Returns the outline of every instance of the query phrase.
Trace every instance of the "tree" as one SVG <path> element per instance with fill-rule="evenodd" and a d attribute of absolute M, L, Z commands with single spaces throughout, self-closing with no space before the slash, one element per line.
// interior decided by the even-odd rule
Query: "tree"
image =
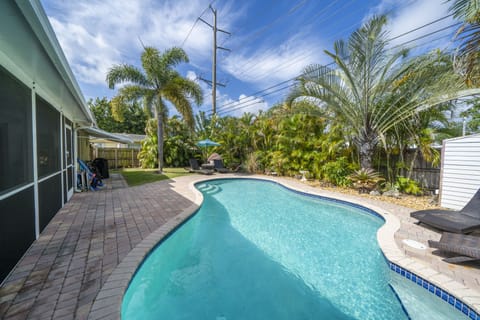
<path fill-rule="evenodd" d="M 189 160 L 195 152 L 195 146 L 191 131 L 181 119 L 177 116 L 173 116 L 167 120 L 164 135 L 164 157 L 166 166 L 179 167 L 187 165 Z M 157 123 L 155 119 L 151 119 L 147 124 L 146 133 L 146 137 L 143 141 L 141 150 L 138 157 L 143 168 L 153 168 L 158 167 L 157 140 Z"/>
<path fill-rule="evenodd" d="M 196 150 L 195 143 L 193 139 L 193 134 L 186 125 L 178 116 L 169 117 L 165 132 L 165 144 L 164 148 L 165 152 L 165 163 L 167 166 L 178 167 L 188 165 L 190 157 L 192 158 Z"/>
<path fill-rule="evenodd" d="M 453 13 L 454 18 L 460 19 L 464 22 L 457 32 L 456 39 L 460 42 L 455 57 L 455 65 L 457 70 L 463 75 L 468 86 L 475 87 L 480 84 L 480 66 L 479 62 L 480 56 L 480 0 L 454 0 L 449 10 Z"/>
<path fill-rule="evenodd" d="M 480 99 L 474 99 L 468 109 L 459 114 L 461 115 L 459 116 L 464 117 L 464 118 L 466 122 L 466 126 L 465 130 L 469 133 L 476 133 L 480 132 Z"/>
<path fill-rule="evenodd" d="M 99 128 L 109 132 L 116 133 L 144 134 L 146 123 L 148 116 L 140 106 L 138 103 L 132 103 L 124 106 L 122 113 L 122 119 L 116 118 L 112 111 L 111 105 L 107 98 L 101 98 L 103 99 L 98 98 L 88 101 L 88 106 L 93 113 L 97 122 Z"/>
<path fill-rule="evenodd" d="M 330 68 L 326 66 L 312 65 L 307 67 L 298 79 L 298 86 L 291 95 L 291 99 L 307 99 L 329 110 L 336 119 L 342 121 L 347 132 L 352 135 L 352 141 L 358 149 L 361 168 L 372 168 L 372 159 L 377 146 L 385 136 L 386 132 L 396 124 L 410 117 L 415 113 L 464 94 L 458 92 L 462 84 L 453 72 L 446 71 L 437 52 L 407 60 L 407 50 L 403 49 L 393 50 L 388 48 L 387 34 L 383 29 L 386 23 L 386 16 L 373 18 L 350 36 L 348 42 L 337 41 L 334 46 L 334 52 L 325 51 L 334 61 L 336 68 Z"/>
<path fill-rule="evenodd" d="M 145 107 L 151 110 L 157 120 L 157 128 L 158 168 L 160 173 L 163 168 L 163 158 L 164 154 L 163 149 L 164 126 L 168 113 L 168 107 L 167 102 L 171 103 L 182 116 L 187 125 L 193 129 L 194 121 L 191 101 L 193 100 L 197 105 L 201 105 L 203 98 L 201 88 L 197 83 L 182 76 L 173 68 L 182 62 L 189 62 L 188 57 L 183 49 L 174 47 L 165 51 L 161 54 L 158 50 L 152 47 L 145 47 L 141 57 L 142 70 L 132 65 L 123 64 L 114 66 L 108 71 L 106 80 L 110 88 L 113 90 L 116 84 L 127 82 L 128 84 L 119 89 L 117 96 L 112 101 L 112 103 L 120 104 L 126 101 L 137 101 L 142 100 Z"/>

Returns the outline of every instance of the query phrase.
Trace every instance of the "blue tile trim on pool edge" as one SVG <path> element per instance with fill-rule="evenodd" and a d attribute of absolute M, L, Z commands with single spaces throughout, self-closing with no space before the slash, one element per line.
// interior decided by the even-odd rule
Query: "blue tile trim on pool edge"
<path fill-rule="evenodd" d="M 390 270 L 391 270 L 422 287 L 437 297 L 440 298 L 451 305 L 455 308 L 463 313 L 473 320 L 480 320 L 480 314 L 475 311 L 462 301 L 446 291 L 438 287 L 412 272 L 399 266 L 388 260 L 386 256 L 381 252 L 389 266 Z M 292 192 L 302 195 L 345 205 L 351 206 L 366 212 L 385 221 L 384 217 L 375 211 L 364 206 L 351 202 L 319 195 L 309 193 L 293 189 L 290 188 L 278 182 L 274 181 L 247 177 L 248 178 L 215 178 L 206 181 L 231 180 L 236 180 L 240 179 L 247 180 L 260 181 L 272 183 L 280 186 Z M 205 180 L 199 183 L 195 183 L 195 185 L 206 182 Z"/>
<path fill-rule="evenodd" d="M 480 315 L 474 310 L 455 296 L 440 288 L 419 276 L 414 273 L 407 270 L 399 266 L 392 262 L 388 262 L 390 270 L 415 283 L 425 289 L 432 294 L 441 299 L 473 320 L 480 320 Z"/>

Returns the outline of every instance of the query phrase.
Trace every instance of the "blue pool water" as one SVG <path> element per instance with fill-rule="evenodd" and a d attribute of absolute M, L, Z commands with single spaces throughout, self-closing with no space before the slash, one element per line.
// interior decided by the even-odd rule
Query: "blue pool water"
<path fill-rule="evenodd" d="M 204 201 L 198 213 L 155 248 L 136 273 L 124 297 L 122 308 L 122 319 L 212 319 L 217 320 L 240 319 L 409 319 L 389 285 L 391 274 L 376 241 L 376 232 L 383 222 L 379 217 L 353 207 L 295 193 L 273 183 L 243 179 L 215 180 L 196 185 L 204 196 Z"/>

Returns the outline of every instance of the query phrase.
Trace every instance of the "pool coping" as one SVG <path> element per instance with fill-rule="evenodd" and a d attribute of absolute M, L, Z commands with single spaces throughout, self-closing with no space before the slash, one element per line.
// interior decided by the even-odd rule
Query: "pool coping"
<path fill-rule="evenodd" d="M 392 212 L 369 203 L 357 199 L 353 200 L 324 190 L 316 190 L 309 186 L 278 177 L 274 177 L 253 175 L 241 176 L 229 174 L 218 176 L 190 176 L 186 179 L 178 178 L 173 180 L 173 185 L 178 187 L 177 191 L 192 201 L 192 205 L 154 231 L 129 252 L 128 254 L 113 271 L 98 293 L 89 314 L 88 319 L 120 319 L 122 300 L 132 278 L 144 260 L 154 248 L 172 232 L 197 212 L 203 201 L 203 195 L 194 185 L 200 182 L 223 179 L 250 179 L 274 182 L 293 191 L 315 196 L 337 200 L 365 208 L 371 210 L 384 219 L 385 223 L 377 230 L 377 241 L 388 263 L 391 270 L 412 281 L 412 275 L 422 280 L 419 284 L 429 291 L 465 314 L 464 308 L 468 306 L 467 315 L 472 319 L 480 320 L 480 294 L 475 290 L 469 288 L 413 258 L 405 255 L 395 242 L 394 235 L 396 231 L 400 229 L 400 221 Z M 445 300 L 443 293 L 449 294 Z"/>

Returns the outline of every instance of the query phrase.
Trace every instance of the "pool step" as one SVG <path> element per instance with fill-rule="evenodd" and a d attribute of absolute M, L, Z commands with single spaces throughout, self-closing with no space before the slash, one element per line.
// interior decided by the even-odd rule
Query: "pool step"
<path fill-rule="evenodd" d="M 204 184 L 197 185 L 198 190 L 199 190 L 203 193 L 211 195 L 215 194 L 221 191 L 221 189 L 218 185 L 214 185 L 206 183 L 202 183 Z"/>

